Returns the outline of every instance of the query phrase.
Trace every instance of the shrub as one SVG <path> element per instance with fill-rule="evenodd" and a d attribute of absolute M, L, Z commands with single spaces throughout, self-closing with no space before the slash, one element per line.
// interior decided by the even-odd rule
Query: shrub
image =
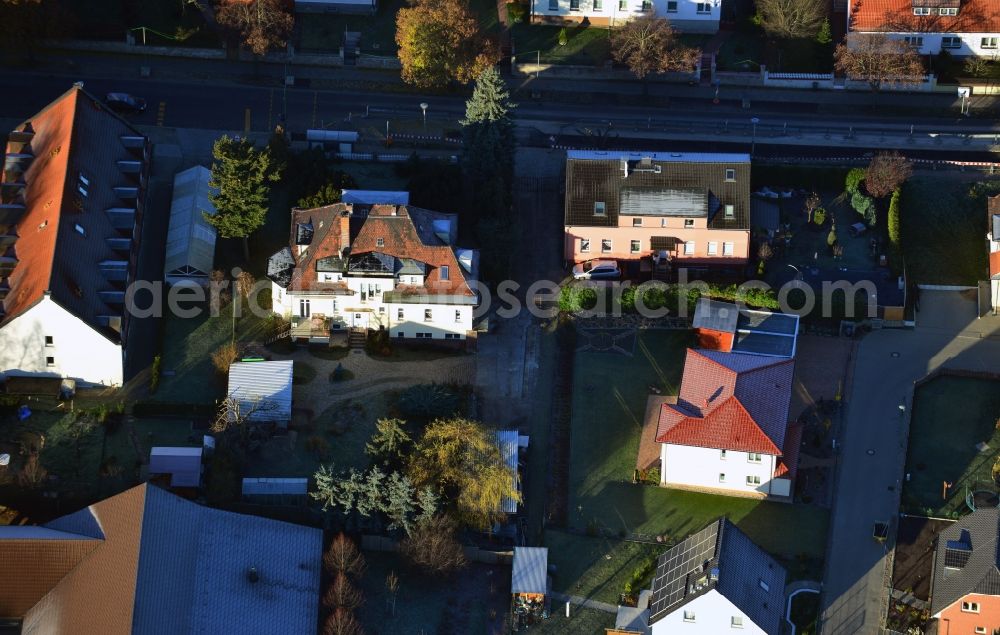
<path fill-rule="evenodd" d="M 336 382 L 347 381 L 354 378 L 354 372 L 344 368 L 339 362 L 335 369 L 330 373 L 330 382 Z"/>
<path fill-rule="evenodd" d="M 402 419 L 420 424 L 429 422 L 433 420 L 461 414 L 462 401 L 459 392 L 450 386 L 439 384 L 418 384 L 405 389 L 399 396 L 396 406 Z"/>
<path fill-rule="evenodd" d="M 827 236 L 827 244 L 832 248 L 836 244 L 838 239 L 836 230 L 835 226 L 832 226 L 830 231 Z"/>
<path fill-rule="evenodd" d="M 518 24 L 523 22 L 526 14 L 526 7 L 520 2 L 514 1 L 516 2 L 508 2 L 506 6 L 507 10 L 508 20 L 511 24 Z"/>
<path fill-rule="evenodd" d="M 568 33 L 566 27 L 561 28 L 558 34 L 558 44 L 561 46 L 565 46 L 568 42 Z"/>
<path fill-rule="evenodd" d="M 874 226 L 876 223 L 876 211 L 874 199 L 860 191 L 855 191 L 851 197 L 851 205 L 854 210 L 865 219 L 869 226 Z"/>
<path fill-rule="evenodd" d="M 227 376 L 230 366 L 239 359 L 240 353 L 238 345 L 232 342 L 223 345 L 214 351 L 211 355 L 213 366 L 220 375 Z"/>
<path fill-rule="evenodd" d="M 158 387 L 160 381 L 161 373 L 162 360 L 160 355 L 156 355 L 153 360 L 151 369 L 149 389 L 150 393 L 155 393 Z"/>
<path fill-rule="evenodd" d="M 312 365 L 300 361 L 294 362 L 293 371 L 293 384 L 297 385 L 308 384 L 316 377 L 317 373 L 316 369 Z"/>
<path fill-rule="evenodd" d="M 825 223 L 826 217 L 826 212 L 824 208 L 820 207 L 813 212 L 813 216 L 812 220 L 817 226 L 821 226 Z"/>
<path fill-rule="evenodd" d="M 560 290 L 559 305 L 560 311 L 573 313 L 583 310 L 593 309 L 597 302 L 597 289 L 590 287 L 573 285 L 564 287 Z"/>
<path fill-rule="evenodd" d="M 389 357 L 392 352 L 388 330 L 373 331 L 367 337 L 365 345 L 365 350 L 369 355 L 374 356 Z"/>
<path fill-rule="evenodd" d="M 901 234 L 900 217 L 900 190 L 896 189 L 891 196 L 888 213 L 887 224 L 887 228 L 889 243 L 890 264 L 894 273 L 899 274 L 902 269 Z"/>
<path fill-rule="evenodd" d="M 845 178 L 845 189 L 848 193 L 853 194 L 859 191 L 860 187 L 865 175 L 865 169 L 861 168 L 852 168 L 847 174 Z"/>

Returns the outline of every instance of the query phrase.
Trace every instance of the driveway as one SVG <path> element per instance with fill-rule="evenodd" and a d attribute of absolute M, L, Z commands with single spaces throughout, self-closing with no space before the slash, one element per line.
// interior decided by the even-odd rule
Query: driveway
<path fill-rule="evenodd" d="M 905 462 L 908 415 L 900 414 L 901 403 L 909 413 L 914 382 L 938 368 L 952 368 L 1000 371 L 1000 318 L 976 319 L 975 301 L 957 292 L 924 292 L 915 330 L 886 330 L 869 333 L 859 345 L 841 438 L 836 497 L 832 513 L 822 605 L 820 632 L 826 635 L 839 635 L 879 633 L 885 612 L 891 573 L 891 552 L 895 539 L 895 525 L 884 547 L 872 539 L 872 528 L 875 521 L 894 519 L 898 511 L 901 478 Z"/>

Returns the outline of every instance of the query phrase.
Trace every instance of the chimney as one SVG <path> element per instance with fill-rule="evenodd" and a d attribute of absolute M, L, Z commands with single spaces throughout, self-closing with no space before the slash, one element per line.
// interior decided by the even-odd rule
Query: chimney
<path fill-rule="evenodd" d="M 350 249 L 350 211 L 344 210 L 341 214 L 339 218 L 340 246 L 340 251 L 342 256 L 348 253 Z"/>
<path fill-rule="evenodd" d="M 259 582 L 259 574 L 256 567 L 250 567 L 247 573 L 247 578 L 249 582 L 254 583 Z"/>

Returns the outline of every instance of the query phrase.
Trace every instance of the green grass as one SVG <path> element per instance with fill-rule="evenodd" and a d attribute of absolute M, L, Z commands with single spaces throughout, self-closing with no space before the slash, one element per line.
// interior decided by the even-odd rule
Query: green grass
<path fill-rule="evenodd" d="M 545 544 L 549 549 L 549 563 L 555 566 L 556 572 L 553 577 L 553 590 L 617 605 L 625 583 L 631 580 L 633 571 L 650 558 L 658 557 L 666 550 L 667 546 L 584 536 L 549 529 L 545 534 Z"/>
<path fill-rule="evenodd" d="M 530 627 L 530 634 L 535 635 L 603 635 L 608 628 L 613 628 L 615 624 L 615 614 L 575 606 L 571 607 L 571 613 L 569 618 L 565 618 L 565 605 L 554 606 L 554 604 L 552 613 L 549 618 Z"/>
<path fill-rule="evenodd" d="M 552 395 L 555 371 L 555 357 L 557 350 L 557 336 L 553 330 L 546 329 L 541 332 L 539 343 L 537 382 L 534 391 L 533 406 L 529 421 L 531 442 L 528 449 L 526 488 L 524 495 L 525 514 L 527 518 L 527 528 L 528 544 L 534 544 L 541 539 L 545 521 L 544 517 L 547 495 L 547 475 L 549 467 L 548 441 L 552 411 Z"/>
<path fill-rule="evenodd" d="M 866 233 L 853 238 L 848 232 L 849 225 L 863 220 L 843 198 L 824 191 L 821 196 L 826 213 L 826 221 L 822 227 L 806 221 L 800 203 L 793 204 L 786 201 L 778 201 L 783 207 L 781 217 L 791 224 L 793 235 L 791 242 L 784 252 L 784 258 L 771 260 L 768 264 L 768 271 L 777 273 L 788 274 L 779 270 L 790 264 L 800 267 L 807 265 L 827 269 L 846 267 L 853 270 L 870 270 L 876 263 L 870 254 L 869 240 L 873 234 Z M 833 258 L 827 239 L 832 226 L 831 215 L 835 218 L 839 244 L 844 247 L 844 254 L 839 260 Z"/>
<path fill-rule="evenodd" d="M 723 71 L 742 71 L 755 72 L 759 70 L 759 65 L 764 63 L 762 55 L 763 47 L 763 41 L 756 32 L 736 32 L 723 43 L 716 57 L 717 69 Z"/>
<path fill-rule="evenodd" d="M 558 42 L 558 37 L 561 27 L 548 25 L 516 24 L 511 29 L 512 43 L 519 63 L 534 63 L 538 58 L 536 51 L 541 51 L 540 62 L 547 63 L 598 66 L 610 59 L 609 29 L 594 27 L 567 27 L 568 43 L 561 47 Z"/>
<path fill-rule="evenodd" d="M 983 241 L 986 231 L 986 196 L 1000 192 L 1000 181 L 995 180 L 976 183 L 943 177 L 933 177 L 917 174 L 903 186 L 900 214 L 903 250 L 910 280 L 917 283 L 932 284 L 974 285 L 986 275 L 987 257 Z"/>
<path fill-rule="evenodd" d="M 906 468 L 911 480 L 904 486 L 903 505 L 908 511 L 941 517 L 968 511 L 964 500 L 968 489 L 976 489 L 976 483 L 990 484 L 994 482 L 991 472 L 994 462 L 1000 454 L 1000 432 L 995 428 L 1000 412 L 1000 381 L 949 376 L 941 376 L 919 387 L 915 393 L 911 421 Z M 952 482 L 948 500 L 942 501 L 942 482 Z M 986 442 L 992 450 L 981 454 L 974 447 L 978 442 Z"/>
<path fill-rule="evenodd" d="M 72 17 L 73 28 L 77 37 L 89 39 L 124 40 L 126 30 L 147 26 L 146 41 L 149 45 L 168 46 L 218 47 L 222 44 L 216 33 L 209 28 L 197 7 L 187 3 L 182 4 L 176 0 L 142 0 L 142 2 L 117 0 L 95 0 L 84 3 L 70 0 L 63 0 L 64 5 Z M 143 32 L 132 30 L 138 44 L 142 43 Z"/>
<path fill-rule="evenodd" d="M 295 363 L 293 369 L 293 384 L 298 385 L 303 385 L 311 382 L 317 377 L 317 372 L 315 368 L 307 363 L 299 361 L 300 362 Z"/>
<path fill-rule="evenodd" d="M 639 442 L 639 434 L 650 386 L 655 385 L 666 394 L 676 394 L 682 368 L 685 348 L 690 342 L 689 332 L 647 331 L 640 334 L 634 358 L 611 353 L 585 352 L 576 354 L 572 413 L 569 524 L 579 531 L 592 526 L 614 535 L 620 532 L 662 535 L 673 541 L 682 539 L 720 516 L 726 515 L 762 547 L 774 555 L 790 559 L 802 554 L 810 558 L 823 558 L 829 512 L 820 508 L 690 492 L 631 483 Z"/>

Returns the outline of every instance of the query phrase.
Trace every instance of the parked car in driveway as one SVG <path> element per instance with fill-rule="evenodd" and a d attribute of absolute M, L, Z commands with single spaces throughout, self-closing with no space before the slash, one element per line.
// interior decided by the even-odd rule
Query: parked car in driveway
<path fill-rule="evenodd" d="M 106 102 L 109 107 L 114 110 L 123 113 L 140 113 L 145 111 L 147 106 L 146 100 L 127 93 L 114 92 L 106 94 Z"/>
<path fill-rule="evenodd" d="M 621 272 L 616 261 L 610 260 L 592 260 L 575 265 L 572 270 L 573 278 L 579 280 L 615 280 L 621 278 Z"/>

